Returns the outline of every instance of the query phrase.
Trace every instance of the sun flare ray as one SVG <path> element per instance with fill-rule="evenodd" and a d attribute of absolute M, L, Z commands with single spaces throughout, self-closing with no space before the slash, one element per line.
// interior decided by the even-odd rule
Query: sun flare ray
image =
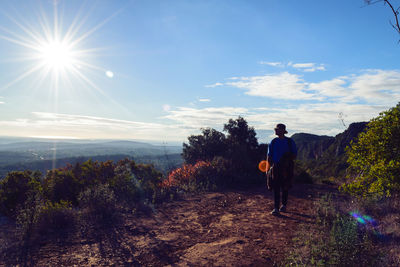
<path fill-rule="evenodd" d="M 108 47 L 87 47 L 88 43 L 92 43 L 91 37 L 112 19 L 121 12 L 122 8 L 94 24 L 89 24 L 90 12 L 95 12 L 95 5 L 82 4 L 74 16 L 67 19 L 64 15 L 63 8 L 55 1 L 53 6 L 38 5 L 38 9 L 33 11 L 37 18 L 31 20 L 29 17 L 25 17 L 15 10 L 15 14 L 5 14 L 1 11 L 6 18 L 15 25 L 14 29 L 0 26 L 0 39 L 18 47 L 17 54 L 9 54 L 9 62 L 26 63 L 26 68 L 17 73 L 9 83 L 4 86 L 0 87 L 0 91 L 11 87 L 23 81 L 31 79 L 30 88 L 25 94 L 36 96 L 46 96 L 43 101 L 53 108 L 53 112 L 58 112 L 58 107 L 63 104 L 57 102 L 76 97 L 83 102 L 87 99 L 96 99 L 99 103 L 105 100 L 114 107 L 118 108 L 129 114 L 129 110 L 117 101 L 101 87 L 96 84 L 98 80 L 115 78 L 114 72 L 101 66 L 97 60 Z"/>

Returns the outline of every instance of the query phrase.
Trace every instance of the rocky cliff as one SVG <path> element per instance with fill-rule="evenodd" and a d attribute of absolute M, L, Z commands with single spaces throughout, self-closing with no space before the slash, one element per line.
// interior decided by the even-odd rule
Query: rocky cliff
<path fill-rule="evenodd" d="M 347 167 L 347 157 L 345 153 L 345 150 L 352 140 L 356 139 L 359 134 L 366 129 L 367 122 L 357 122 L 349 125 L 348 129 L 334 137 L 326 136 L 320 136 L 311 134 L 303 133 L 294 134 L 291 138 L 295 141 L 298 149 L 298 156 L 297 158 L 303 168 L 307 170 L 314 177 L 342 177 Z"/>

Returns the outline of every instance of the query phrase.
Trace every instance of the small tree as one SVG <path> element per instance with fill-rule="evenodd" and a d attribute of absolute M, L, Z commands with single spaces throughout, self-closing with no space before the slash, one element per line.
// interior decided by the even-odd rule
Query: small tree
<path fill-rule="evenodd" d="M 260 159 L 259 152 L 259 147 L 258 142 L 256 137 L 256 133 L 253 127 L 249 127 L 246 120 L 239 116 L 236 120 L 230 119 L 228 123 L 224 125 L 224 131 L 228 132 L 227 140 L 228 148 L 228 159 L 232 161 L 232 165 L 239 180 L 248 181 L 248 177 L 256 178 L 258 171 L 257 167 Z"/>
<path fill-rule="evenodd" d="M 224 134 L 212 128 L 206 128 L 202 130 L 202 135 L 192 135 L 188 137 L 189 144 L 183 143 L 183 151 L 182 155 L 185 162 L 189 164 L 194 164 L 200 160 L 208 161 L 212 160 L 215 156 L 223 156 L 226 152 L 227 147 L 226 138 Z"/>
<path fill-rule="evenodd" d="M 347 176 L 348 182 L 341 187 L 346 191 L 355 194 L 360 194 L 366 196 L 370 194 L 385 196 L 389 196 L 400 191 L 400 102 L 397 106 L 381 113 L 378 117 L 371 120 L 367 127 L 367 131 L 360 134 L 358 138 L 357 142 L 351 142 L 350 146 L 347 150 L 349 167 Z"/>
<path fill-rule="evenodd" d="M 249 127 L 246 120 L 239 116 L 237 120 L 230 119 L 227 124 L 224 125 L 224 131 L 228 132 L 227 142 L 231 145 L 236 146 L 241 145 L 250 151 L 251 150 L 256 150 L 258 146 L 258 142 L 256 137 L 256 133 L 253 127 Z"/>

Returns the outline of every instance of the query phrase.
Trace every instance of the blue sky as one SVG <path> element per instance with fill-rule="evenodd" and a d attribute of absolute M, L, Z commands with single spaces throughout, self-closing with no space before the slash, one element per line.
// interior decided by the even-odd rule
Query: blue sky
<path fill-rule="evenodd" d="M 290 135 L 297 132 L 331 135 L 340 134 L 351 122 L 366 121 L 400 102 L 399 36 L 390 25 L 391 11 L 381 3 L 367 7 L 362 0 L 286 0 L 245 1 L 229 0 L 111 1 L 2 1 L 0 18 L 0 136 L 55 137 L 97 139 L 126 139 L 183 142 L 190 134 L 200 134 L 200 128 L 211 127 L 220 130 L 230 118 L 244 117 L 257 131 L 260 142 L 271 140 L 273 127 L 278 123 L 286 123 Z"/>

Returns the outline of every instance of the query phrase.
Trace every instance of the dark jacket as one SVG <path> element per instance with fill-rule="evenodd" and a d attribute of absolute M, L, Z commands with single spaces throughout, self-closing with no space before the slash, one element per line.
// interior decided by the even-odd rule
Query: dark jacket
<path fill-rule="evenodd" d="M 274 187 L 279 185 L 282 187 L 286 190 L 290 189 L 291 188 L 293 184 L 294 172 L 294 166 L 293 155 L 290 153 L 286 153 L 281 159 L 278 163 L 273 164 L 272 169 L 273 167 L 272 174 L 272 187 Z"/>
<path fill-rule="evenodd" d="M 267 185 L 269 189 L 271 189 L 279 185 L 280 186 L 287 190 L 292 187 L 293 183 L 294 173 L 294 160 L 296 156 L 297 150 L 295 145 L 293 141 L 289 138 L 285 137 L 288 141 L 289 148 L 289 152 L 287 152 L 280 158 L 279 162 L 272 164 L 270 175 L 267 174 Z M 274 151 L 269 151 L 269 156 L 272 156 L 274 153 Z M 271 143 L 271 148 L 273 147 L 272 144 L 273 140 Z"/>

